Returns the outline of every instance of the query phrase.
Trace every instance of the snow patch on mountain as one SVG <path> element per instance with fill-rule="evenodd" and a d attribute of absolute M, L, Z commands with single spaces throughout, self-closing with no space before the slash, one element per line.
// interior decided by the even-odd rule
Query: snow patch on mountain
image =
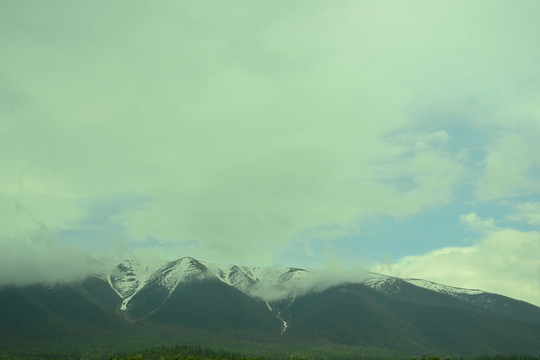
<path fill-rule="evenodd" d="M 260 276 L 258 281 L 248 290 L 247 294 L 251 296 L 259 298 L 265 301 L 274 301 L 292 298 L 299 292 L 305 293 L 304 281 L 307 276 L 308 272 L 305 270 L 297 268 L 288 268 L 284 269 L 280 268 L 267 268 L 260 270 L 259 274 Z"/>
<path fill-rule="evenodd" d="M 120 297 L 122 299 L 121 310 L 126 310 L 129 302 L 133 297 L 137 293 L 146 285 L 149 278 L 162 264 L 161 262 L 146 263 L 142 264 L 133 260 L 127 260 L 120 264 L 108 274 L 105 277 L 111 287 Z"/>
<path fill-rule="evenodd" d="M 128 260 L 117 266 L 106 278 L 110 285 L 122 299 L 121 310 L 127 310 L 129 301 L 146 286 L 151 284 L 166 288 L 170 295 L 180 283 L 196 280 L 217 279 L 243 292 L 249 296 L 258 298 L 264 301 L 290 300 L 309 292 L 318 292 L 343 283 L 359 283 L 366 278 L 366 270 L 360 267 L 348 268 L 339 263 L 328 264 L 324 267 L 308 271 L 303 269 L 290 267 L 264 267 L 229 265 L 224 265 L 204 262 L 188 257 L 184 257 L 174 261 L 153 263 L 149 265 L 143 264 L 133 260 Z"/>
<path fill-rule="evenodd" d="M 294 297 L 296 292 L 301 288 L 301 282 L 307 274 L 306 270 L 297 268 L 241 266 L 233 265 L 224 265 L 202 262 L 209 270 L 212 274 L 225 283 L 236 288 L 241 291 L 250 296 L 259 298 L 265 301 L 274 301 L 286 298 Z"/>
<path fill-rule="evenodd" d="M 103 276 L 122 300 L 121 310 L 127 310 L 130 300 L 146 286 L 151 284 L 161 286 L 167 289 L 170 295 L 180 283 L 196 280 L 217 279 L 253 297 L 257 297 L 263 300 L 272 301 L 284 298 L 294 297 L 299 287 L 299 283 L 305 274 L 305 270 L 294 268 L 280 268 L 276 267 L 266 268 L 250 266 L 225 265 L 202 262 L 189 257 L 184 257 L 174 261 L 144 264 L 134 260 L 127 260 L 117 266 L 108 274 Z"/>
<path fill-rule="evenodd" d="M 288 325 L 286 321 L 279 315 L 281 315 L 280 311 L 277 310 L 273 308 L 272 307 L 269 303 L 270 302 L 266 301 L 266 305 L 270 312 L 274 313 L 278 320 L 280 320 L 282 323 L 283 324 L 282 329 L 280 334 L 284 334 L 286 332 Z"/>
<path fill-rule="evenodd" d="M 334 286 L 349 283 L 361 283 L 369 276 L 368 272 L 361 266 L 346 267 L 343 263 L 333 262 L 335 263 L 329 263 L 322 267 L 307 270 L 296 268 L 290 268 L 286 271 L 280 268 L 281 274 L 273 274 L 263 277 L 262 281 L 258 282 L 249 293 L 252 296 L 258 297 L 266 301 L 272 301 L 285 300 L 313 292 L 320 292 Z M 270 268 L 269 273 L 273 272 Z"/>
<path fill-rule="evenodd" d="M 400 283 L 398 278 L 390 276 L 380 274 L 372 273 L 371 277 L 370 277 L 362 283 L 380 292 L 390 295 L 394 295 L 400 292 L 401 288 Z"/>
<path fill-rule="evenodd" d="M 175 290 L 179 283 L 183 282 L 187 282 L 195 280 L 205 280 L 214 276 L 210 273 L 207 267 L 200 262 L 192 258 L 185 257 L 177 260 L 168 262 L 155 271 L 147 281 L 149 283 L 157 283 L 167 289 L 170 295 Z"/>
<path fill-rule="evenodd" d="M 249 296 L 258 298 L 268 303 L 284 300 L 289 301 L 294 301 L 295 297 L 311 292 L 318 292 L 334 286 L 346 283 L 362 283 L 376 290 L 390 295 L 394 295 L 400 292 L 404 282 L 433 291 L 455 297 L 470 303 L 486 302 L 477 295 L 487 294 L 479 290 L 454 287 L 414 278 L 404 279 L 381 274 L 369 273 L 362 268 L 347 268 L 340 264 L 334 264 L 321 268 L 308 271 L 300 268 L 282 267 L 265 267 L 226 265 L 204 262 L 188 257 L 184 257 L 177 260 L 165 262 L 142 263 L 132 260 L 126 260 L 104 277 L 122 300 L 121 310 L 127 310 L 130 300 L 139 292 L 148 285 L 156 285 L 166 288 L 170 295 L 177 287 L 181 283 L 199 280 L 216 279 L 243 292 Z"/>
<path fill-rule="evenodd" d="M 407 282 L 416 286 L 455 297 L 462 295 L 476 295 L 484 293 L 483 291 L 476 289 L 468 289 L 444 285 L 425 280 L 412 278 L 406 278 L 402 280 Z"/>
<path fill-rule="evenodd" d="M 480 306 L 489 307 L 488 300 L 484 300 L 481 295 L 490 294 L 481 290 L 456 287 L 441 284 L 421 279 L 411 278 L 399 278 L 382 274 L 372 273 L 371 277 L 363 282 L 363 284 L 383 293 L 390 295 L 395 295 L 401 291 L 402 283 L 405 282 L 415 286 L 439 293 L 447 295 L 469 303 L 473 303 Z"/>
<path fill-rule="evenodd" d="M 222 265 L 202 262 L 212 274 L 225 283 L 236 288 L 245 293 L 247 293 L 251 287 L 253 287 L 257 281 L 260 281 L 260 268 L 254 267 L 231 265 Z"/>

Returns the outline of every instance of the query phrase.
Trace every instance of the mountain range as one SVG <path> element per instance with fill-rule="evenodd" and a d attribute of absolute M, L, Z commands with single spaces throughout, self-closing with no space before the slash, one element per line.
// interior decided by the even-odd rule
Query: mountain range
<path fill-rule="evenodd" d="M 185 257 L 174 261 L 149 263 L 127 260 L 103 274 L 96 274 L 78 282 L 19 286 L 5 286 L 0 289 L 0 355 L 8 355 L 23 349 L 36 349 L 84 347 L 114 348 L 120 344 L 199 343 L 240 348 L 247 346 L 286 351 L 300 348 L 310 356 L 324 353 L 355 354 L 368 354 L 380 356 L 416 356 L 427 353 L 453 355 L 498 354 L 537 354 L 540 347 L 540 307 L 504 296 L 476 290 L 456 288 L 419 279 L 408 279 L 364 272 L 360 272 L 347 281 L 329 281 L 330 274 L 318 274 L 297 268 L 268 268 L 213 264 Z"/>

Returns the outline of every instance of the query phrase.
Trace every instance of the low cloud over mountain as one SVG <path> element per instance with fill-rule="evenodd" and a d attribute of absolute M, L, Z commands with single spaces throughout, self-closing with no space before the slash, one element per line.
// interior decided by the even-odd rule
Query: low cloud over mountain
<path fill-rule="evenodd" d="M 12 237 L 4 236 L 0 238 L 1 249 L 0 254 L 0 285 L 14 284 L 19 285 L 38 283 L 53 283 L 61 281 L 66 282 L 81 280 L 90 275 L 105 271 L 108 267 L 104 258 L 95 256 L 83 249 L 61 243 L 48 229 L 43 226 L 25 234 Z"/>

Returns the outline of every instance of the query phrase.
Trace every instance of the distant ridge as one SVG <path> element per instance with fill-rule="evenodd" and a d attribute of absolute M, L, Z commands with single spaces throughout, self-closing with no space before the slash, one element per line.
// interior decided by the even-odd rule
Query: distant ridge
<path fill-rule="evenodd" d="M 89 277 L 78 283 L 0 288 L 0 348 L 10 349 L 19 344 L 38 347 L 65 341 L 79 343 L 141 337 L 200 340 L 206 343 L 226 337 L 228 342 L 249 340 L 255 344 L 290 346 L 314 342 L 336 347 L 349 347 L 402 356 L 429 353 L 460 355 L 515 353 L 536 355 L 540 345 L 540 308 L 524 302 L 479 290 L 457 288 L 419 279 L 406 279 L 378 274 L 369 274 L 354 281 L 323 285 L 314 283 L 309 271 L 292 267 L 270 268 L 214 264 L 187 257 L 172 261 L 145 263 L 129 260 L 112 267 L 110 272 Z"/>

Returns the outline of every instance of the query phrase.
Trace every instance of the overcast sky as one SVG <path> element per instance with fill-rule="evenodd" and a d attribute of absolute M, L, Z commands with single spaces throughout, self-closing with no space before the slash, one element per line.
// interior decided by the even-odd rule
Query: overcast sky
<path fill-rule="evenodd" d="M 76 278 L 96 269 L 104 257 L 118 259 L 130 257 L 171 259 L 189 255 L 209 262 L 307 267 L 324 265 L 329 259 L 401 276 L 419 277 L 456 286 L 479 288 L 540 304 L 540 24 L 540 1 L 515 1 L 134 1 L 2 0 L 0 12 L 0 283 Z"/>

